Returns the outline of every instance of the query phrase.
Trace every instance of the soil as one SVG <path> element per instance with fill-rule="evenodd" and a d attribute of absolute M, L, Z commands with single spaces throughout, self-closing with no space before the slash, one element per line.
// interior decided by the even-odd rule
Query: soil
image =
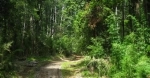
<path fill-rule="evenodd" d="M 65 62 L 69 62 L 73 63 L 78 61 L 82 58 L 79 56 L 73 56 L 73 57 L 62 59 L 64 58 L 59 58 L 59 61 L 58 59 L 53 61 L 48 62 L 38 65 L 37 65 L 33 67 L 27 67 L 22 70 L 25 70 L 21 72 L 19 77 L 17 78 L 65 78 L 67 77 L 63 77 L 62 72 L 63 71 L 65 71 L 72 72 L 64 69 L 62 69 L 62 64 Z M 76 76 L 71 76 L 68 78 L 82 78 L 79 74 Z M 28 76 L 31 75 L 33 76 Z"/>
<path fill-rule="evenodd" d="M 49 64 L 40 68 L 40 69 L 37 73 L 36 71 L 35 78 L 62 78 L 61 69 L 61 65 L 63 61 L 54 61 Z"/>

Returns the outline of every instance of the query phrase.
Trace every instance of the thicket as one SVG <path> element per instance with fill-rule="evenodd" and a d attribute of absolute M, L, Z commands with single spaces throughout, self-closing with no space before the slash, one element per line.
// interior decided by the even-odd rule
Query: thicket
<path fill-rule="evenodd" d="M 86 54 L 87 54 L 92 57 L 91 58 L 88 63 L 86 62 L 87 67 L 89 67 L 89 65 L 94 68 L 96 73 L 98 73 L 97 77 L 103 77 L 103 76 L 107 77 L 118 78 L 147 78 L 150 76 L 149 47 L 149 25 L 147 17 L 149 11 L 145 9 L 149 6 L 146 4 L 147 0 L 141 1 L 130 1 L 126 0 L 120 1 L 111 1 L 109 2 L 105 1 L 101 1 L 93 0 L 95 1 L 90 1 L 85 4 L 85 8 L 77 14 L 76 18 L 74 21 L 74 29 L 77 35 L 79 40 L 81 39 L 82 43 L 78 43 L 78 45 L 82 45 Z M 106 69 L 105 68 L 106 66 L 110 66 L 110 68 Z M 105 60 L 105 62 L 101 61 L 101 60 Z M 84 50 L 79 50 L 82 51 Z"/>

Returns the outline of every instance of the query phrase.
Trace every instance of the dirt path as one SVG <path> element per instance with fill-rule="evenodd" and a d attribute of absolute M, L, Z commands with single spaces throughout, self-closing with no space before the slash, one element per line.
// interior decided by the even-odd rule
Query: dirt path
<path fill-rule="evenodd" d="M 63 69 L 62 68 L 62 64 L 65 62 L 72 62 L 73 63 L 78 61 L 81 59 L 70 60 L 64 59 L 62 59 L 58 61 L 53 61 L 49 64 L 48 64 L 45 66 L 41 67 L 39 71 L 37 71 L 34 77 L 37 78 L 66 78 L 62 76 L 62 72 L 60 71 L 66 71 L 71 72 L 71 71 Z"/>
<path fill-rule="evenodd" d="M 61 78 L 62 77 L 61 70 L 61 65 L 63 61 L 53 61 L 53 62 L 43 67 L 41 67 L 39 71 L 35 74 L 35 78 Z"/>

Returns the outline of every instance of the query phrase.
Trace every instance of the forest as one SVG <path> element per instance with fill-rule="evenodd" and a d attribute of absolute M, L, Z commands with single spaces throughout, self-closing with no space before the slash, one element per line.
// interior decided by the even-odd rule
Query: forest
<path fill-rule="evenodd" d="M 92 78 L 150 78 L 150 8 L 150 0 L 0 0 L 0 78 L 16 78 L 17 68 L 15 61 L 19 59 L 21 60 L 26 59 L 30 57 L 50 57 L 56 55 L 61 54 L 67 57 L 71 56 L 74 54 L 83 56 L 88 56 L 83 63 L 82 66 L 92 69 L 92 72 L 88 71 L 83 71 L 85 78 L 89 77 Z M 94 73 L 94 77 L 92 76 Z"/>

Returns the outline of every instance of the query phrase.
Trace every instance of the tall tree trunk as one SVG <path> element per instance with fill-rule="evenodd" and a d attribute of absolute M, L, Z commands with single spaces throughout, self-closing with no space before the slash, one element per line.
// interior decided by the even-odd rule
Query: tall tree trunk
<path fill-rule="evenodd" d="M 126 1 L 123 0 L 122 3 L 122 24 L 121 37 L 121 41 L 125 40 L 124 39 L 124 25 L 125 27 L 124 22 L 125 13 L 124 10 L 125 6 L 124 2 Z"/>

